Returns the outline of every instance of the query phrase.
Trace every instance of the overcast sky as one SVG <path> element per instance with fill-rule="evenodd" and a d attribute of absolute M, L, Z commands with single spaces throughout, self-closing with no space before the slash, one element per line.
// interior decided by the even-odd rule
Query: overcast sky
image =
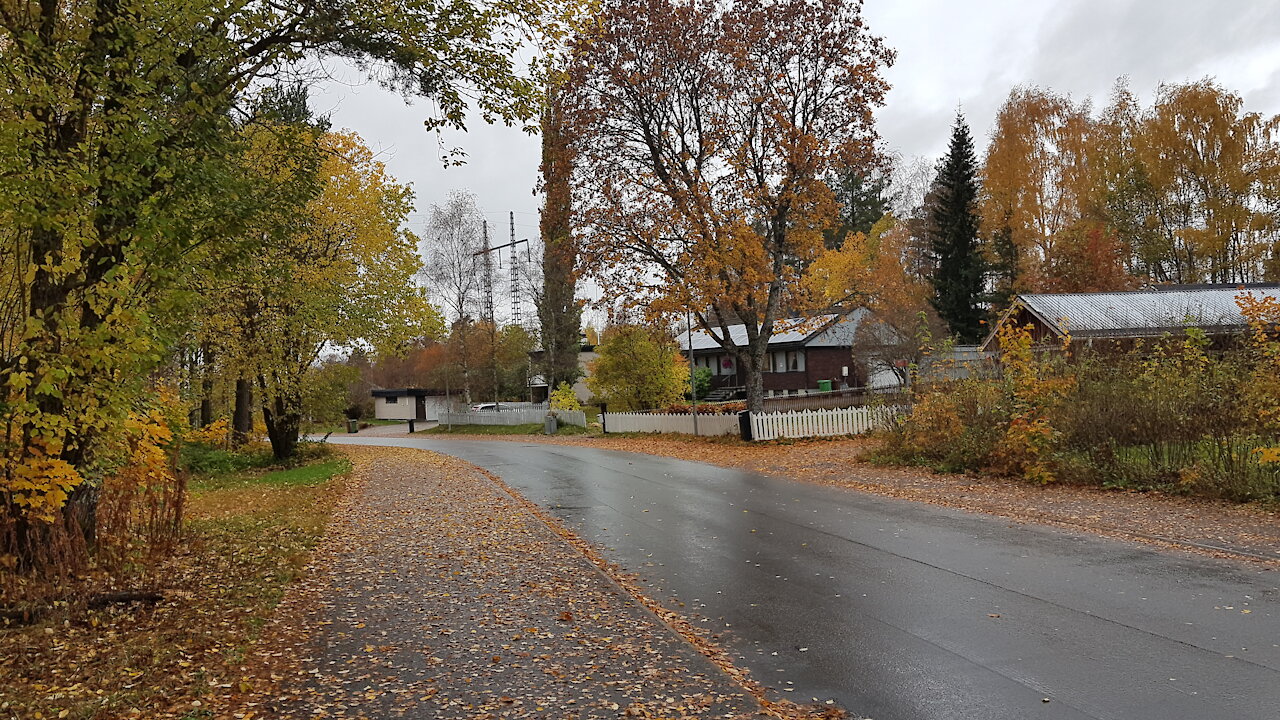
<path fill-rule="evenodd" d="M 944 150 L 956 108 L 963 108 L 980 150 L 985 148 L 993 116 L 1014 85 L 1037 84 L 1103 106 L 1117 77 L 1125 75 L 1145 106 L 1159 82 L 1180 82 L 1210 76 L 1243 96 L 1246 109 L 1269 115 L 1280 113 L 1280 0 L 867 0 L 865 14 L 870 29 L 898 51 L 897 62 L 885 75 L 893 88 L 878 115 L 879 130 L 887 148 L 906 157 L 925 156 L 935 160 Z M 507 211 L 514 210 L 518 237 L 536 237 L 539 200 L 531 192 L 537 180 L 538 139 L 514 129 L 474 123 L 469 132 L 446 135 L 445 144 L 460 145 L 469 153 L 465 167 L 443 169 L 438 138 L 421 127 L 424 112 L 374 84 L 360 81 L 358 73 L 338 71 L 340 81 L 326 84 L 312 95 L 316 110 L 330 114 L 336 127 L 353 128 L 377 151 L 397 178 L 414 186 L 419 214 L 411 220 L 418 231 L 427 210 L 454 188 L 475 191 L 497 237 L 507 237 Z"/>

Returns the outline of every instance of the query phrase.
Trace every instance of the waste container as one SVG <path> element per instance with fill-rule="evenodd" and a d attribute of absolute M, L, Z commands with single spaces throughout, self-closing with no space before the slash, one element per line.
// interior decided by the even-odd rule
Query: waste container
<path fill-rule="evenodd" d="M 819 380 L 817 384 L 819 392 L 828 392 L 832 390 L 832 382 L 829 380 Z"/>
<path fill-rule="evenodd" d="M 544 434 L 553 435 L 557 433 L 558 427 L 558 421 L 555 415 L 549 414 L 545 417 L 544 426 Z"/>
<path fill-rule="evenodd" d="M 359 428 L 359 421 L 356 419 L 347 419 L 347 433 L 357 433 Z"/>

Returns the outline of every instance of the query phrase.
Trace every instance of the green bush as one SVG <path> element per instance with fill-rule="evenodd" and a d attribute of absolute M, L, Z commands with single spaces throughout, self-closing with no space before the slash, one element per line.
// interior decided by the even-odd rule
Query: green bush
<path fill-rule="evenodd" d="M 903 463 L 924 465 L 947 472 L 974 471 L 990 467 L 1010 419 L 1012 403 L 1003 382 L 971 378 L 930 384 L 918 394 L 911 414 L 888 433 L 886 445 L 881 454 L 887 460 Z"/>
<path fill-rule="evenodd" d="M 549 407 L 554 410 L 577 411 L 583 409 L 572 386 L 566 382 L 561 382 L 550 395 L 549 402 Z"/>
<path fill-rule="evenodd" d="M 203 443 L 186 443 L 181 448 L 180 463 L 183 468 L 194 473 L 211 475 L 237 472 L 252 468 L 269 466 L 275 461 L 269 448 L 261 445 L 251 445 L 241 450 L 231 451 Z"/>

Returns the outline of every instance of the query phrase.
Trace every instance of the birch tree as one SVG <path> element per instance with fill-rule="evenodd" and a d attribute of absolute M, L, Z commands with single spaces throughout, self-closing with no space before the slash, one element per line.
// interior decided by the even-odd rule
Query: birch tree
<path fill-rule="evenodd" d="M 472 401 L 474 353 L 470 336 L 476 331 L 475 322 L 480 310 L 483 277 L 476 253 L 483 249 L 482 227 L 483 216 L 472 193 L 453 191 L 443 205 L 433 205 L 422 246 L 427 262 L 423 273 L 434 300 L 444 311 L 451 325 L 451 360 L 459 365 L 462 377 L 463 402 L 469 405 Z"/>

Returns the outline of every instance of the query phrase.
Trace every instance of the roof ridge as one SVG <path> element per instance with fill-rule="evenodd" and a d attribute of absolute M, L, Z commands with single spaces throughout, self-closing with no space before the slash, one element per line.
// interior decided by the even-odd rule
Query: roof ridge
<path fill-rule="evenodd" d="M 1253 290 L 1280 290 L 1280 283 L 1244 283 L 1246 284 L 1213 286 L 1197 285 L 1181 285 L 1161 286 L 1143 289 L 1087 292 L 1057 292 L 1019 293 L 1018 297 L 1093 297 L 1105 295 L 1127 295 L 1148 294 L 1153 295 L 1177 292 L 1239 292 Z"/>

